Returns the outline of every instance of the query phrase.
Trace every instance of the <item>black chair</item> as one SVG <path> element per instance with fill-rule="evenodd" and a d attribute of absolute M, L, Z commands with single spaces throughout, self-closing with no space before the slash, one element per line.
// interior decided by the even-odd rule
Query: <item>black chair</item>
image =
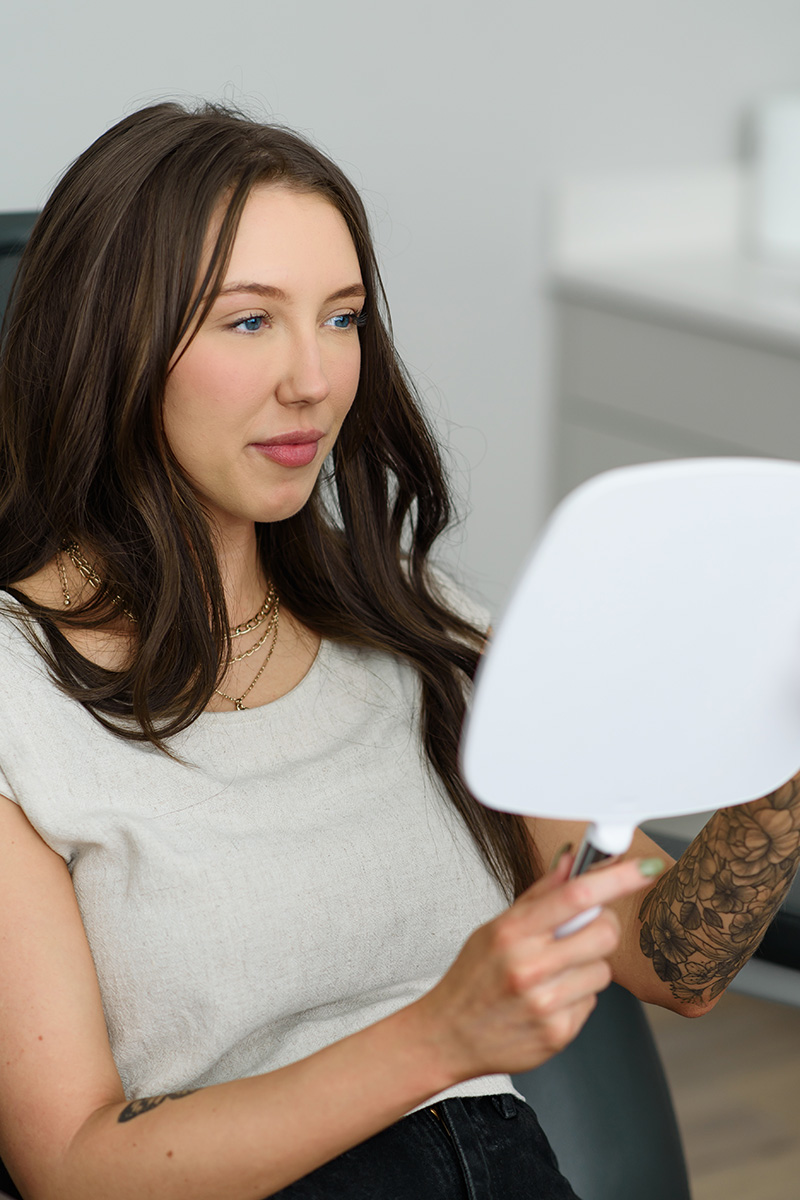
<path fill-rule="evenodd" d="M 0 1161 L 0 1188 L 5 1189 L 0 1192 L 0 1200 L 22 1200 L 19 1192 L 8 1174 L 2 1161 Z"/>
<path fill-rule="evenodd" d="M 0 213 L 0 320 L 4 311 L 13 278 L 23 249 L 38 213 L 28 212 Z M 20 1195 L 0 1160 L 0 1190 L 0 1200 L 20 1200 Z"/>
<path fill-rule="evenodd" d="M 38 214 L 32 210 L 27 212 L 0 213 L 0 319 L 5 308 L 14 274 L 22 251 Z"/>
<path fill-rule="evenodd" d="M 640 1001 L 614 983 L 598 997 L 598 1005 L 573 1044 L 538 1069 L 513 1077 L 514 1085 L 533 1107 L 556 1153 L 561 1168 L 581 1200 L 691 1200 L 683 1149 L 668 1087 L 659 1055 Z"/>

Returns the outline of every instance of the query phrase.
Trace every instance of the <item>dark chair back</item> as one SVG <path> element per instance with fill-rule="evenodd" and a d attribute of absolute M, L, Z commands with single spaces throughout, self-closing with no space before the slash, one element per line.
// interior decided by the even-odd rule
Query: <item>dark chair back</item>
<path fill-rule="evenodd" d="M 598 997 L 598 1004 L 578 1037 L 565 1050 L 538 1069 L 514 1077 L 514 1084 L 535 1110 L 559 1160 L 560 1168 L 582 1200 L 691 1200 L 684 1155 L 670 1095 L 659 1055 L 640 1001 L 614 983 Z"/>
<path fill-rule="evenodd" d="M 13 279 L 23 249 L 38 213 L 31 211 L 26 212 L 0 213 L 0 319 L 5 308 Z M 19 1192 L 10 1178 L 1 1160 L 0 1163 L 0 1200 L 21 1200 Z"/>
<path fill-rule="evenodd" d="M 0 1188 L 5 1189 L 0 1192 L 0 1200 L 22 1200 L 20 1194 L 5 1168 L 4 1164 L 0 1160 Z"/>
<path fill-rule="evenodd" d="M 32 210 L 23 212 L 0 213 L 0 319 L 5 308 L 13 279 L 22 251 L 38 214 Z"/>

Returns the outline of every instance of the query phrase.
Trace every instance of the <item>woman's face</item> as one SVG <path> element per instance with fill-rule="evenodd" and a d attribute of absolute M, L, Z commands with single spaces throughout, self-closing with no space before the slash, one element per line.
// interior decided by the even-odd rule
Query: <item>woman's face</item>
<path fill-rule="evenodd" d="M 174 360 L 165 390 L 163 421 L 168 444 L 198 495 L 223 532 L 243 523 L 278 521 L 292 516 L 305 504 L 354 399 L 359 377 L 360 351 L 357 321 L 365 296 L 357 254 L 343 217 L 331 203 L 317 194 L 298 193 L 279 186 L 255 187 L 245 205 L 220 296 L 185 352 Z"/>

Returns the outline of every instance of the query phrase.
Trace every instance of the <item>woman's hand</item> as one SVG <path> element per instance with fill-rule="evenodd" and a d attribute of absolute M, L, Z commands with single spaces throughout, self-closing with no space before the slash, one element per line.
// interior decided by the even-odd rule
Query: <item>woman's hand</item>
<path fill-rule="evenodd" d="M 627 861 L 568 880 L 572 857 L 567 855 L 552 872 L 528 889 L 508 910 L 473 933 L 442 980 L 417 1003 L 437 1047 L 454 1079 L 462 1080 L 485 1074 L 519 1072 L 534 1068 L 561 1050 L 576 1036 L 596 1004 L 596 994 L 612 980 L 607 958 L 619 945 L 620 927 L 614 914 L 605 909 L 591 923 L 568 937 L 556 938 L 557 927 L 583 911 L 633 893 L 652 881 L 652 862 Z"/>

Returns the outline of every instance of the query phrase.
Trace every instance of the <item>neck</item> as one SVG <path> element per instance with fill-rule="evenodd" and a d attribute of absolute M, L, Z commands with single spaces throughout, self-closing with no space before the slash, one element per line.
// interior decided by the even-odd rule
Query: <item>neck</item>
<path fill-rule="evenodd" d="M 258 552 L 255 533 L 255 526 L 251 524 L 237 530 L 235 536 L 229 532 L 215 539 L 218 562 L 225 595 L 229 624 L 232 628 L 248 620 L 261 606 L 268 586 Z"/>

